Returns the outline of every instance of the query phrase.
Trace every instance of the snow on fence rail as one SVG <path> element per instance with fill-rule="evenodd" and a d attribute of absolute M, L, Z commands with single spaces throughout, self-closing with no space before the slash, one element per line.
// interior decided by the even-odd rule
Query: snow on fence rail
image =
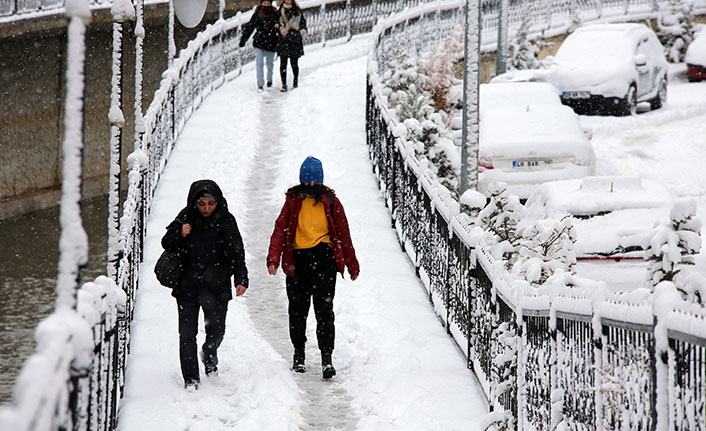
<path fill-rule="evenodd" d="M 496 261 L 471 233 L 471 218 L 460 211 L 450 192 L 435 179 L 428 160 L 417 158 L 413 145 L 396 134 L 400 126 L 389 113 L 380 79 L 387 61 L 400 49 L 412 53 L 431 48 L 447 27 L 463 22 L 462 13 L 451 12 L 461 3 L 452 1 L 419 7 L 379 22 L 374 28 L 369 55 L 366 120 L 370 158 L 400 242 L 415 267 L 437 313 L 479 379 L 496 418 L 510 417 L 511 428 L 522 430 L 570 429 L 575 430 L 615 429 L 628 430 L 706 430 L 706 310 L 642 293 L 610 294 L 601 283 L 583 280 L 580 287 L 557 285 L 535 289 L 513 280 L 502 262 Z"/>

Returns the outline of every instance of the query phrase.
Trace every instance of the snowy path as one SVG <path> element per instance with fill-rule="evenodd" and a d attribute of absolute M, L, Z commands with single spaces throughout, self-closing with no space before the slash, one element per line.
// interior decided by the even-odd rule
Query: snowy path
<path fill-rule="evenodd" d="M 408 260 L 402 254 L 372 174 L 365 141 L 365 78 L 367 39 L 363 37 L 344 45 L 309 50 L 301 62 L 300 88 L 285 94 L 278 93 L 279 79 L 275 77 L 275 88 L 258 95 L 252 70 L 210 95 L 187 124 L 159 184 L 150 218 L 128 364 L 126 391 L 118 413 L 120 431 L 154 430 L 406 430 L 475 430 L 486 409 L 477 383 L 433 312 Z M 225 339 L 219 353 L 219 377 L 204 379 L 200 390 L 190 393 L 183 390 L 178 361 L 175 303 L 168 290 L 158 285 L 151 270 L 161 250 L 159 243 L 165 227 L 183 205 L 190 182 L 200 178 L 212 178 L 220 184 L 243 233 L 252 285 L 245 295 L 230 302 Z M 335 189 L 346 209 L 361 267 L 359 280 L 338 279 L 335 305 L 337 337 L 333 360 L 339 374 L 330 382 L 322 381 L 312 313 L 309 318 L 306 374 L 297 374 L 289 370 L 292 352 L 288 335 L 283 274 L 272 277 L 265 272 L 265 254 L 274 221 L 283 202 L 285 189 L 297 182 L 300 162 L 309 154 L 322 159 L 326 183 Z"/>

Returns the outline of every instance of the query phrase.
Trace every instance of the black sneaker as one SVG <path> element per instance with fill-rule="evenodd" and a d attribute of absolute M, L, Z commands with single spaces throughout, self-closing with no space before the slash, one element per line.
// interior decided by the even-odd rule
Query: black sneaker
<path fill-rule="evenodd" d="M 280 91 L 283 92 L 287 92 L 287 86 L 286 85 L 282 86 L 282 87 Z"/>
<path fill-rule="evenodd" d="M 273 83 L 272 81 L 268 81 L 266 85 L 268 86 L 266 87 L 272 87 Z"/>
<path fill-rule="evenodd" d="M 296 372 L 302 373 L 306 371 L 305 364 L 305 350 L 302 348 L 295 348 L 293 358 L 293 364 L 292 369 Z"/>
<path fill-rule="evenodd" d="M 198 381 L 186 381 L 184 384 L 185 389 L 188 391 L 194 391 L 199 389 L 200 382 Z"/>
<path fill-rule="evenodd" d="M 218 370 L 217 366 L 213 365 L 205 365 L 205 372 L 207 376 L 218 376 Z"/>
<path fill-rule="evenodd" d="M 332 352 L 326 352 L 322 351 L 321 356 L 322 354 L 322 373 L 323 379 L 327 380 L 331 378 L 336 375 L 336 371 L 332 363 L 332 358 L 331 360 Z"/>
<path fill-rule="evenodd" d="M 293 84 L 293 88 L 298 88 L 298 79 L 294 79 Z"/>
<path fill-rule="evenodd" d="M 262 86 L 258 86 L 258 92 L 262 92 L 264 90 Z"/>

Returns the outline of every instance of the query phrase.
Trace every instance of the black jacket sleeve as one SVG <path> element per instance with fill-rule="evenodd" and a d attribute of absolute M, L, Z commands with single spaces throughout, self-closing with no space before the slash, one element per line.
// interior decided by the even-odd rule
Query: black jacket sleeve
<path fill-rule="evenodd" d="M 243 242 L 235 218 L 231 216 L 228 221 L 223 225 L 223 232 L 225 236 L 225 257 L 232 273 L 235 286 L 241 284 L 248 288 L 249 282 L 248 277 L 248 273 L 245 261 L 245 256 Z"/>
<path fill-rule="evenodd" d="M 307 26 L 306 20 L 303 12 L 302 11 L 300 18 L 299 30 L 301 31 L 302 30 L 308 31 Z"/>
<path fill-rule="evenodd" d="M 242 28 L 242 33 L 241 38 L 239 44 L 240 47 L 243 47 L 255 29 L 257 25 L 255 15 L 253 15 L 251 19 L 248 23 L 242 25 L 241 30 Z"/>

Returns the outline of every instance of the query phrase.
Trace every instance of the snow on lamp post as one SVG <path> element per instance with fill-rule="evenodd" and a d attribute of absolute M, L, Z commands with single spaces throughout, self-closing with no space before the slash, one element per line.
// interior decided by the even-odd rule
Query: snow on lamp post
<path fill-rule="evenodd" d="M 85 81 L 86 25 L 90 21 L 91 15 L 88 0 L 67 0 L 65 5 L 66 13 L 70 20 L 67 35 L 67 60 L 63 155 L 63 169 L 62 192 L 60 208 L 60 219 L 61 231 L 59 243 L 60 252 L 58 269 L 56 309 L 75 309 L 76 305 L 77 288 L 80 282 L 80 271 L 88 262 L 88 248 L 87 237 L 82 223 L 81 204 L 82 193 L 83 133 Z"/>
<path fill-rule="evenodd" d="M 196 27 L 201 21 L 206 10 L 208 0 L 172 0 L 173 2 L 175 13 L 179 21 L 184 27 L 191 28 Z"/>
<path fill-rule="evenodd" d="M 461 155 L 462 159 L 460 189 L 461 195 L 468 189 L 478 190 L 478 157 L 479 119 L 478 115 L 479 99 L 479 74 L 480 52 L 480 17 L 479 0 L 466 0 L 465 12 L 466 16 L 465 23 L 464 55 L 463 92 L 463 110 Z"/>
<path fill-rule="evenodd" d="M 508 0 L 498 0 L 498 4 L 499 8 L 498 13 L 498 30 L 496 54 L 496 75 L 497 75 L 507 72 L 508 38 Z"/>

